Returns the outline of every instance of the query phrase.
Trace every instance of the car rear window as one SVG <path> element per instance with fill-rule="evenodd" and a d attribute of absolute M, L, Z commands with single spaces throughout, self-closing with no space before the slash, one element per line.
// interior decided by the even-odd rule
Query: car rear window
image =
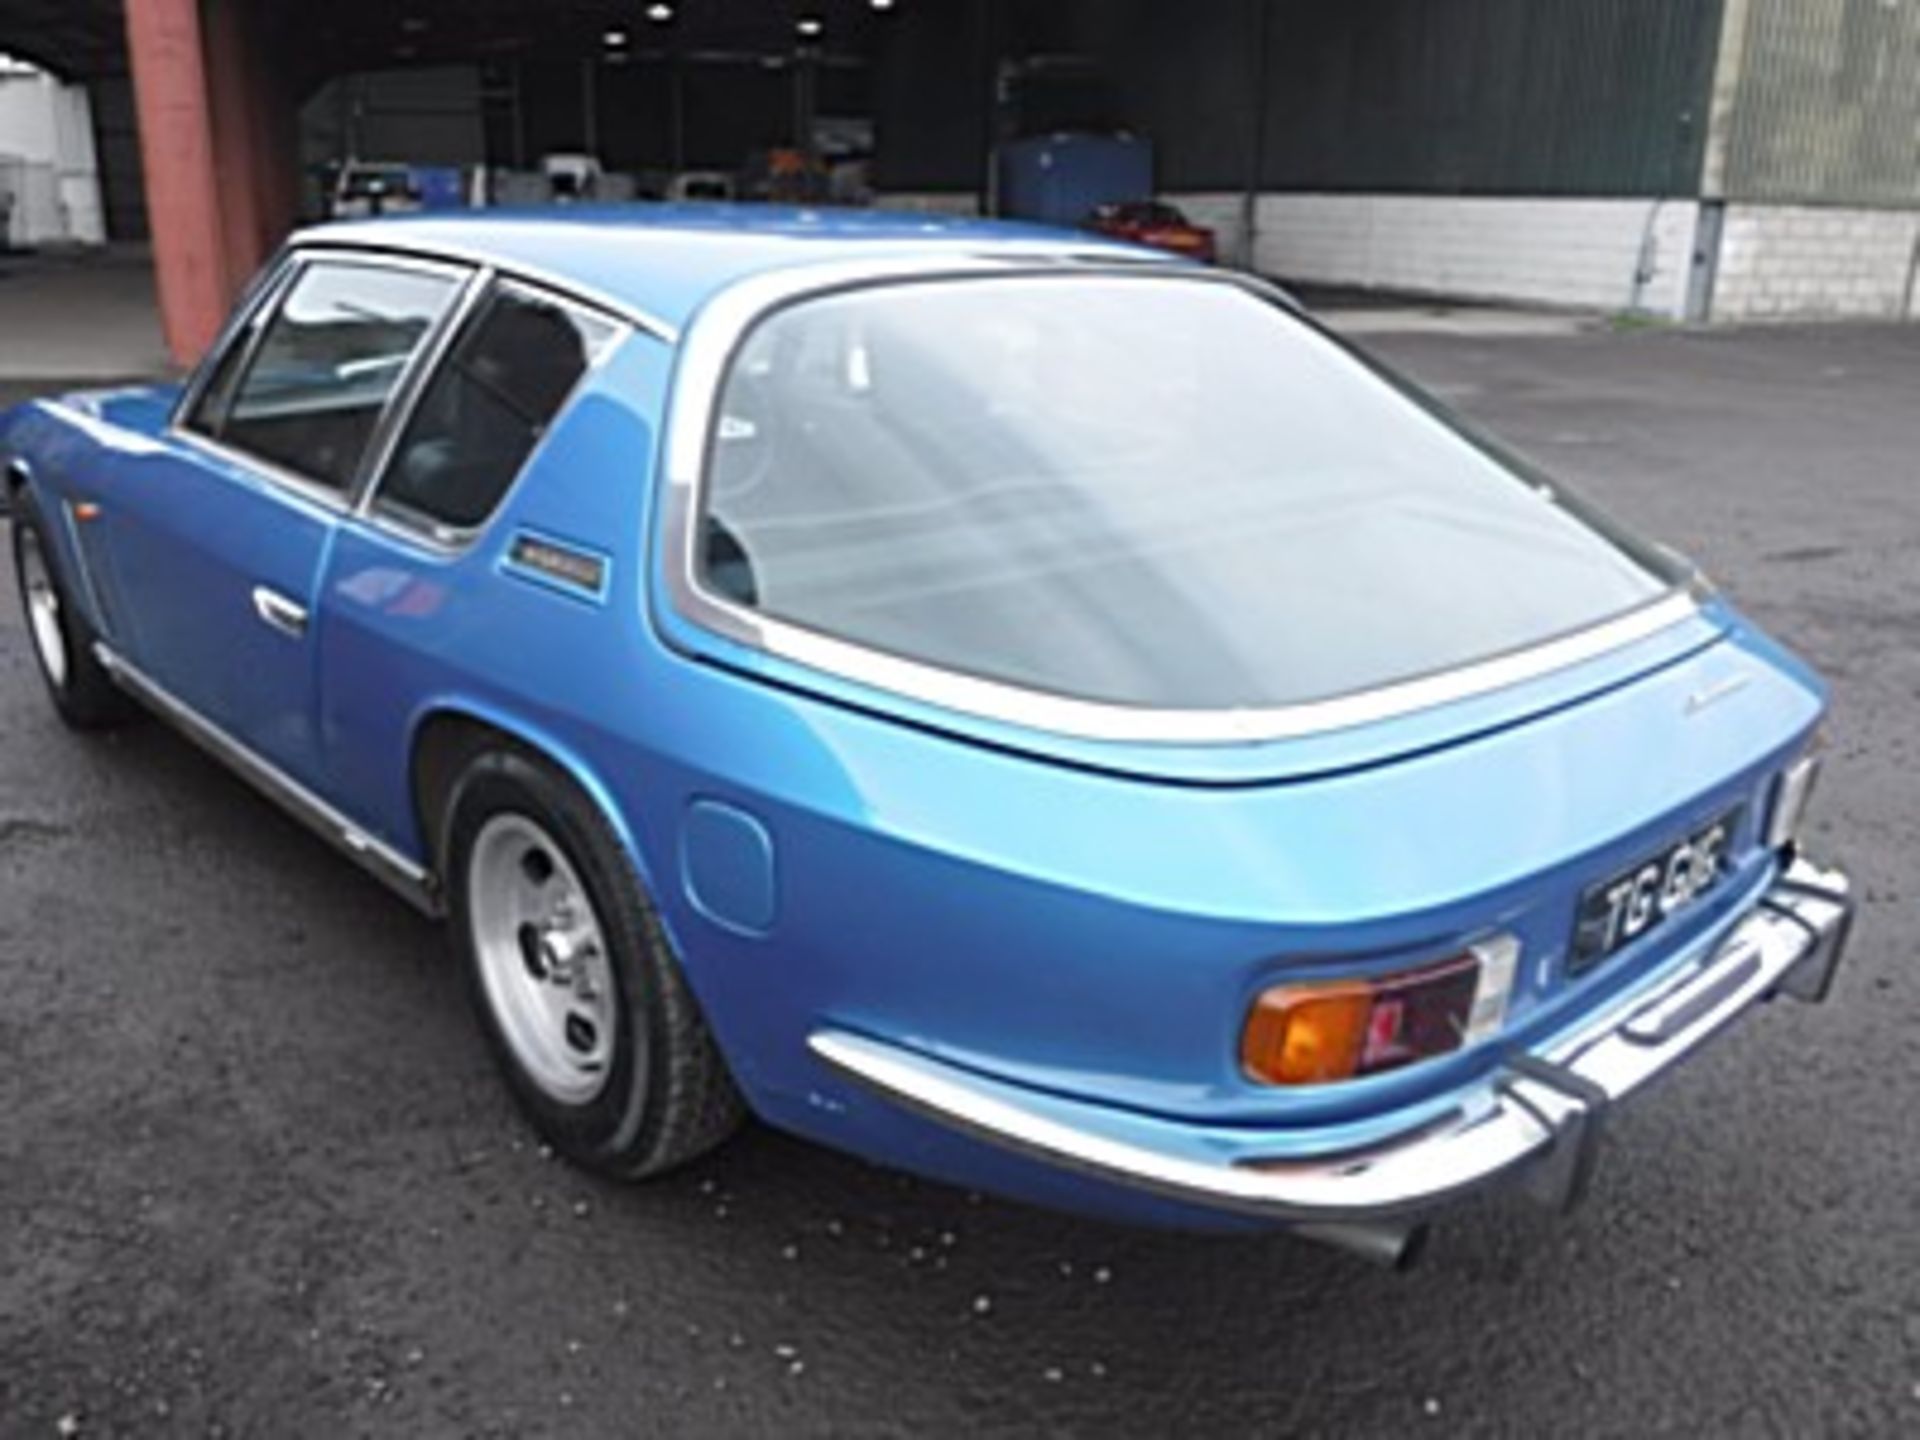
<path fill-rule="evenodd" d="M 709 595 L 775 619 L 902 658 L 1046 693 L 1125 706 L 1185 709 L 1266 708 L 1333 698 L 1523 649 L 1640 608 L 1670 591 L 1677 576 L 1656 553 L 1620 536 L 1284 307 L 1233 283 L 1177 277 L 1015 277 L 899 282 L 803 300 L 762 319 L 739 346 L 722 386 L 702 491 L 699 579 Z"/>
<path fill-rule="evenodd" d="M 485 299 L 427 385 L 376 494 L 377 507 L 394 517 L 460 532 L 480 526 L 500 502 L 595 357 L 615 334 L 613 324 L 514 284 L 502 284 Z"/>

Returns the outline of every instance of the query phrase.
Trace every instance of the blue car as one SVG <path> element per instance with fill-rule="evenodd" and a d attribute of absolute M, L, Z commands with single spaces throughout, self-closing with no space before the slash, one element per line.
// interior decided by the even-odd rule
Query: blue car
<path fill-rule="evenodd" d="M 1582 1193 L 1608 1109 L 1767 999 L 1825 997 L 1853 913 L 1844 877 L 1801 856 L 1797 834 L 1816 771 L 1824 686 L 1669 550 L 1639 540 L 1325 331 L 1266 283 L 1081 234 L 905 217 L 671 208 L 357 221 L 302 232 L 267 269 L 188 382 L 33 402 L 0 425 L 23 607 L 54 706 L 80 730 L 151 711 L 176 725 L 452 931 L 482 1029 L 531 1122 L 565 1156 L 615 1177 L 659 1173 L 720 1143 L 745 1117 L 935 1177 L 1075 1210 L 1188 1227 L 1288 1227 L 1390 1263 L 1404 1260 L 1448 1201 L 1511 1181 L 1562 1207 Z"/>

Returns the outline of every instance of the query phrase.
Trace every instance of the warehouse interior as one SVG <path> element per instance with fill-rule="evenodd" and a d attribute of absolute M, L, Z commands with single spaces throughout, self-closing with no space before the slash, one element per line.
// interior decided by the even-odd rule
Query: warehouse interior
<path fill-rule="evenodd" d="M 238 288 L 291 226 L 339 208 L 355 162 L 450 173 L 449 203 L 681 197 L 883 205 L 961 213 L 1005 211 L 999 156 L 1035 136 L 1130 136 L 1151 155 L 1149 189 L 1218 233 L 1222 258 L 1289 279 L 1693 319 L 1913 313 L 1920 238 L 1920 7 L 1869 0 L 1605 0 L 1570 8 L 1513 0 L 1386 0 L 1361 8 L 1331 0 L 882 0 L 339 0 L 327 6 L 259 0 L 0 0 L 0 51 L 86 91 L 105 236 L 152 243 L 171 348 L 183 360 L 198 352 Z"/>

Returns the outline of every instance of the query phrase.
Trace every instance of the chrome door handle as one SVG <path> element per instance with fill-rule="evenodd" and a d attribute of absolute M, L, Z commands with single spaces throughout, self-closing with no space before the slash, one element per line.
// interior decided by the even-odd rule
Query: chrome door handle
<path fill-rule="evenodd" d="M 258 618 L 271 627 L 292 638 L 303 638 L 308 622 L 308 609 L 264 586 L 256 586 L 252 592 L 252 603 Z"/>

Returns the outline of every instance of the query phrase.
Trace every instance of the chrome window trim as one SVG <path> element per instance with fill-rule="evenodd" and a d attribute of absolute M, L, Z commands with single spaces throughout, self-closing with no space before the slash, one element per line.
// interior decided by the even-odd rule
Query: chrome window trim
<path fill-rule="evenodd" d="M 494 272 L 484 267 L 470 273 L 464 286 L 439 319 L 391 396 L 374 431 L 350 492 L 349 511 L 364 516 L 401 436 L 430 380 L 458 338 L 459 332 L 481 303 Z"/>
<path fill-rule="evenodd" d="M 171 433 L 190 431 L 189 421 L 231 346 L 241 343 L 250 352 L 260 336 L 254 321 L 271 310 L 303 266 L 301 257 L 284 249 L 263 271 L 243 295 L 188 378 L 168 417 L 167 430 Z M 242 366 L 251 364 L 251 353 L 242 356 Z"/>
<path fill-rule="evenodd" d="M 1319 330 L 1286 292 L 1253 275 L 1184 265 L 1088 260 L 1071 252 L 1033 252 L 826 263 L 762 273 L 734 283 L 705 304 L 682 338 L 663 431 L 660 560 L 671 605 L 684 619 L 713 634 L 828 675 L 970 716 L 1075 738 L 1116 743 L 1227 744 L 1285 740 L 1361 726 L 1499 690 L 1600 656 L 1683 622 L 1700 609 L 1693 586 L 1679 585 L 1624 613 L 1520 649 L 1347 694 L 1271 707 L 1196 709 L 1132 706 L 1066 696 L 931 665 L 844 640 L 746 607 L 713 592 L 701 580 L 698 551 L 701 496 L 720 394 L 733 357 L 748 332 L 775 311 L 806 300 L 893 283 L 1073 275 L 1231 285 L 1281 306 Z"/>
<path fill-rule="evenodd" d="M 378 467 L 372 470 L 351 513 L 378 533 L 413 542 L 446 559 L 467 553 L 493 525 L 587 384 L 635 332 L 633 322 L 535 282 L 487 266 L 477 273 L 476 282 L 424 364 L 420 376 L 405 399 L 405 405 L 380 450 Z M 494 293 L 511 290 L 586 318 L 611 332 L 588 357 L 588 363 L 487 516 L 473 526 L 450 526 L 397 501 L 381 506 L 381 494 L 399 442 L 426 391 L 474 315 Z"/>
<path fill-rule="evenodd" d="M 290 248 L 272 270 L 271 282 L 259 286 L 256 296 L 241 305 L 195 373 L 195 377 L 169 417 L 166 436 L 256 476 L 275 488 L 337 517 L 354 513 L 396 408 L 408 397 L 424 363 L 443 341 L 451 318 L 463 312 L 481 273 L 459 262 L 438 262 L 417 257 L 375 259 L 356 253 L 339 253 L 332 247 Z M 408 270 L 449 279 L 456 287 L 452 299 L 436 319 L 384 403 L 382 412 L 351 480 L 343 487 L 335 487 L 189 426 L 186 421 L 231 343 L 244 343 L 249 351 L 241 362 L 249 372 L 268 325 L 254 321 L 271 318 L 294 284 L 315 264 Z"/>
<path fill-rule="evenodd" d="M 344 493 L 247 451 L 243 451 L 193 430 L 181 429 L 172 432 L 171 439 L 258 479 L 272 490 L 332 517 L 351 513 L 347 497 Z"/>
<path fill-rule="evenodd" d="M 500 275 L 522 280 L 587 308 L 597 310 L 654 336 L 670 345 L 678 344 L 681 333 L 678 327 L 620 297 L 548 269 L 502 257 L 486 247 L 434 242 L 411 242 L 401 237 L 366 238 L 345 234 L 329 234 L 323 229 L 299 232 L 290 241 L 291 246 L 429 261 L 437 260 L 493 270 Z"/>

